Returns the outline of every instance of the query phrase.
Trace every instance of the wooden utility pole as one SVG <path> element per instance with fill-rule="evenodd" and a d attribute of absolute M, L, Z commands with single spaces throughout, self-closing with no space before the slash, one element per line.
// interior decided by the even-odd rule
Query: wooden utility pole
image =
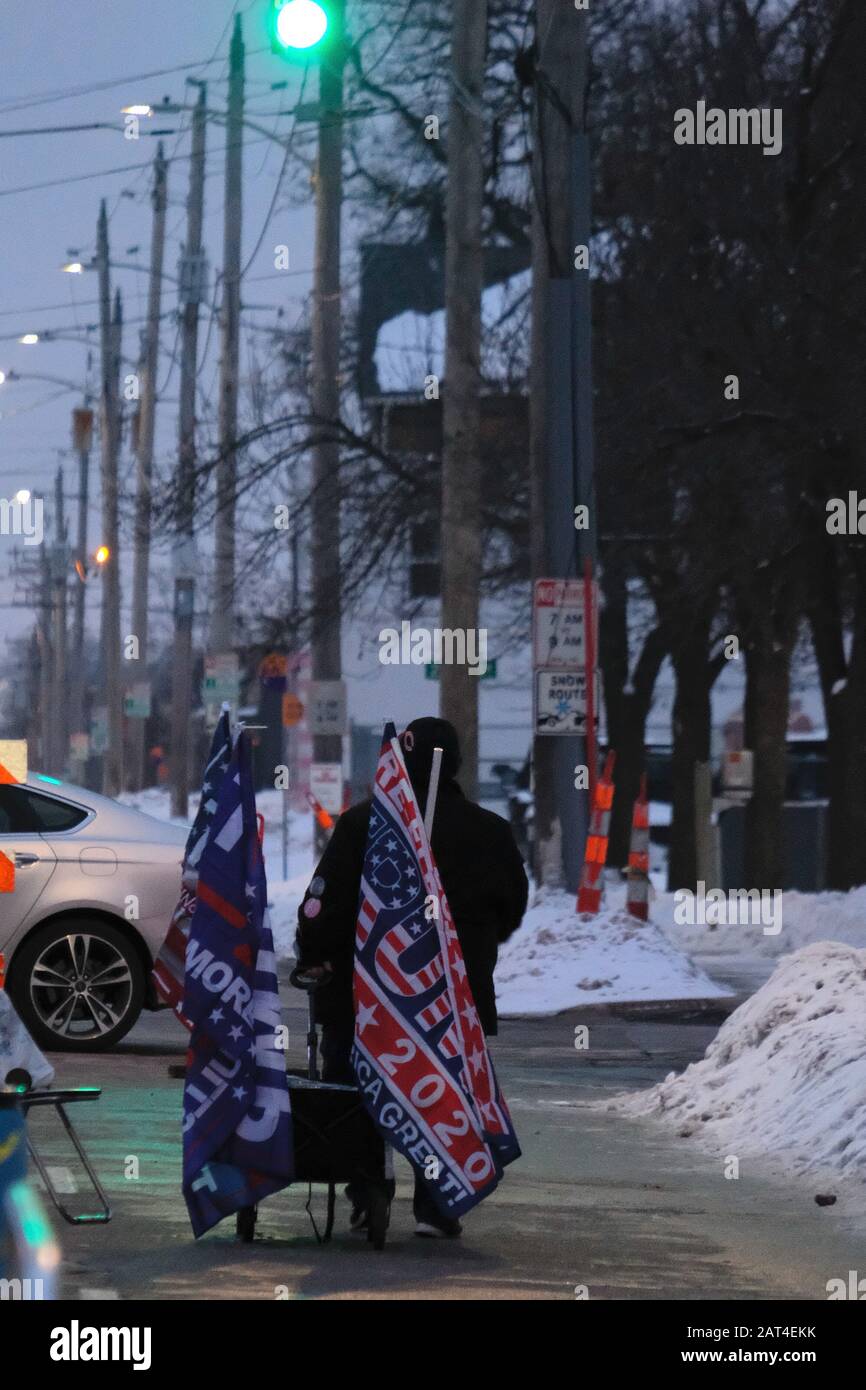
<path fill-rule="evenodd" d="M 180 286 L 181 334 L 179 442 L 175 519 L 174 638 L 172 673 L 171 777 L 172 815 L 185 818 L 188 814 L 189 774 L 189 736 L 192 696 L 192 644 L 195 598 L 194 514 L 196 451 L 196 383 L 200 305 L 205 291 L 206 270 L 202 248 L 206 141 L 206 86 L 202 83 L 192 121 L 192 139 L 186 239 L 181 260 Z"/>
<path fill-rule="evenodd" d="M 341 257 L 343 120 L 342 115 L 345 51 L 345 0 L 337 0 L 331 11 L 331 38 L 320 60 L 318 156 L 315 185 L 316 191 L 315 263 L 311 335 L 312 370 L 311 401 L 316 437 L 312 452 L 311 575 L 313 603 L 311 653 L 313 682 L 341 680 L 340 448 L 337 427 L 341 411 L 340 372 L 341 324 Z M 342 735 L 332 734 L 313 737 L 313 759 L 317 762 L 342 763 Z"/>
<path fill-rule="evenodd" d="M 57 695 L 54 683 L 54 664 L 51 637 L 51 572 L 48 548 L 44 543 L 40 548 L 39 563 L 39 596 L 37 630 L 37 640 L 39 655 L 39 715 L 40 759 L 45 772 L 52 772 L 54 763 L 54 717 Z"/>
<path fill-rule="evenodd" d="M 451 94 L 449 106 L 446 232 L 446 335 L 442 478 L 442 627 L 466 634 L 479 632 L 482 559 L 481 492 L 481 328 L 483 277 L 483 215 L 484 147 L 483 94 L 487 45 L 487 0 L 455 0 L 451 49 Z M 440 673 L 440 707 L 442 716 L 452 722 L 459 732 L 463 753 L 462 784 L 468 796 L 476 797 L 478 780 L 479 723 L 478 675 L 470 674 L 468 665 L 443 664 Z"/>
<path fill-rule="evenodd" d="M 57 471 L 55 482 L 55 543 L 51 556 L 52 640 L 53 670 L 52 749 L 52 765 L 49 770 L 61 775 L 65 774 L 69 748 L 69 714 L 67 664 L 68 637 L 67 632 L 67 581 L 68 559 L 63 472 L 62 465 Z"/>
<path fill-rule="evenodd" d="M 583 115 L 586 89 L 586 12 L 557 0 L 536 0 L 537 43 L 533 132 L 533 324 L 530 393 L 531 557 L 533 578 L 583 578 L 587 559 L 594 570 L 596 523 L 592 478 L 589 270 L 576 268 L 576 246 L 589 244 L 589 166 Z M 589 814 L 588 790 L 575 790 L 575 768 L 586 763 L 584 739 L 572 735 L 534 738 L 533 763 L 535 799 L 535 871 L 539 882 L 577 889 Z M 589 507 L 590 529 L 575 531 L 574 508 L 581 503 Z"/>
<path fill-rule="evenodd" d="M 70 682 L 70 733 L 84 733 L 86 728 L 84 715 L 86 671 L 85 648 L 85 621 L 88 561 L 88 520 L 90 453 L 92 445 L 93 416 L 89 392 L 85 394 L 83 406 L 73 412 L 73 446 L 78 456 L 78 502 L 76 548 L 75 552 L 77 575 L 73 615 L 73 635 L 72 648 L 74 656 Z"/>
<path fill-rule="evenodd" d="M 106 204 L 102 200 L 97 231 L 97 260 L 99 279 L 101 342 L 101 428 L 102 544 L 108 548 L 109 556 L 102 568 L 102 664 L 107 722 L 107 746 L 103 763 L 103 793 L 115 797 L 122 788 L 122 752 L 123 722 L 122 715 L 119 550 L 118 461 L 120 442 L 119 372 L 122 309 L 119 289 L 116 295 L 113 319 L 111 310 L 109 250 Z"/>
<path fill-rule="evenodd" d="M 147 321 L 143 338 L 137 452 L 137 476 L 131 633 L 138 639 L 138 662 L 132 669 L 146 682 L 148 674 L 148 613 L 152 504 L 152 480 L 156 410 L 157 377 L 167 198 L 167 172 L 162 143 L 157 146 L 152 196 L 153 216 Z M 129 750 L 128 787 L 136 792 L 144 786 L 146 766 L 146 718 L 129 718 Z"/>
<path fill-rule="evenodd" d="M 219 403 L 219 458 L 217 470 L 216 492 L 214 605 L 210 625 L 210 648 L 214 653 L 231 651 L 234 641 L 235 575 L 235 526 L 237 459 L 236 454 L 239 383 L 239 346 L 241 290 L 242 173 L 244 96 L 244 50 L 240 15 L 236 15 L 231 44 L 226 132 L 223 277 Z"/>

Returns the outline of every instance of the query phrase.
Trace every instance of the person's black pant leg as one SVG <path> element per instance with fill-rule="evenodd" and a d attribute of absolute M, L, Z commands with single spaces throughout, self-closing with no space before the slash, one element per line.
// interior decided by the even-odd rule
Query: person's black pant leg
<path fill-rule="evenodd" d="M 351 1085 L 355 1083 L 351 1062 L 351 1052 L 354 1036 L 354 1021 L 350 1024 L 326 1024 L 322 1026 L 321 1039 L 322 1079 L 325 1083 Z"/>

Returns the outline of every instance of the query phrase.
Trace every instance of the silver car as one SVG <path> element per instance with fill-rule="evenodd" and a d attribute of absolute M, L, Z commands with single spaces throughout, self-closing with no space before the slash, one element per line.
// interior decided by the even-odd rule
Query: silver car
<path fill-rule="evenodd" d="M 0 785 L 0 851 L 14 866 L 14 890 L 0 894 L 0 951 L 5 955 L 8 993 L 37 1043 L 47 1048 L 99 1050 L 112 1046 L 130 1030 L 142 1009 L 159 1007 L 150 976 L 153 960 L 165 936 L 180 890 L 180 865 L 187 831 L 84 789 L 31 773 L 26 782 Z"/>

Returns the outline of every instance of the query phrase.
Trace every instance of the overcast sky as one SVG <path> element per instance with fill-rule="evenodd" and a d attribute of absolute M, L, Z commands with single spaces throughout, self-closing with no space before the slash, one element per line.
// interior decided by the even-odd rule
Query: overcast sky
<path fill-rule="evenodd" d="M 135 102 L 195 100 L 185 77 L 208 77 L 210 105 L 225 106 L 228 44 L 234 10 L 242 13 L 247 55 L 247 111 L 270 129 L 289 134 L 294 118 L 276 113 L 297 101 L 303 73 L 270 53 L 265 28 L 268 0 L 206 0 L 38 0 L 6 0 L 0 11 L 0 45 L 4 78 L 0 108 L 0 133 L 100 121 L 117 122 L 118 130 L 0 137 L 0 370 L 65 378 L 84 387 L 89 340 L 93 343 L 94 385 L 98 382 L 96 274 L 68 275 L 59 270 L 73 247 L 85 261 L 93 254 L 100 197 L 108 199 L 112 260 L 148 263 L 150 242 L 150 169 L 157 142 L 143 134 L 139 141 L 124 139 L 120 107 Z M 251 132 L 245 151 L 244 265 L 249 260 L 243 303 L 258 306 L 245 315 L 244 355 L 254 342 L 267 357 L 267 339 L 253 328 L 276 323 L 280 307 L 287 327 L 296 321 L 310 280 L 304 272 L 312 265 L 311 211 L 282 212 L 282 197 L 258 248 L 283 160 L 279 146 Z M 77 465 L 70 451 L 70 416 L 78 395 L 33 379 L 0 386 L 0 497 L 11 497 L 20 486 L 50 490 L 59 460 L 65 463 L 68 512 L 74 519 Z M 170 162 L 166 273 L 174 276 L 184 230 L 189 146 L 187 117 L 168 116 L 149 123 L 176 132 L 164 138 Z M 205 239 L 212 273 L 222 262 L 223 129 L 210 124 Z M 176 340 L 175 323 L 163 320 L 160 382 L 167 385 L 158 423 L 158 456 L 163 465 L 171 461 L 176 428 L 177 374 L 168 375 Z M 147 274 L 120 269 L 112 273 L 125 298 L 124 356 L 136 359 L 147 294 Z M 0 536 L 0 633 L 14 636 L 32 624 L 32 612 L 12 609 L 11 540 Z M 213 396 L 218 360 L 218 337 L 205 320 L 201 338 L 209 347 L 200 380 L 207 396 Z M 99 527 L 98 453 L 95 449 L 91 469 L 90 540 L 97 543 Z M 20 334 L 47 330 L 80 340 L 19 345 Z M 290 276 L 274 270 L 274 247 L 282 242 L 290 247 Z M 121 469 L 127 493 L 132 489 L 135 465 L 126 451 Z M 300 126 L 296 136 L 309 150 L 315 128 Z M 175 307 L 174 285 L 164 285 L 163 311 Z M 271 83 L 289 80 L 287 90 L 269 91 Z M 317 83 L 311 76 L 304 96 L 314 97 Z"/>

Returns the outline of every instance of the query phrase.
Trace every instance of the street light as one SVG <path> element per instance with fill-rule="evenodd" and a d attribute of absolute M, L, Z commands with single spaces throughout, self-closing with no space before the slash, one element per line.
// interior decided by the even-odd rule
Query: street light
<path fill-rule="evenodd" d="M 100 545 L 94 553 L 94 559 L 97 565 L 103 566 L 109 561 L 111 553 L 109 547 L 105 545 Z"/>
<path fill-rule="evenodd" d="M 39 334 L 33 333 L 26 333 L 18 338 L 19 343 L 25 345 L 32 345 L 36 344 L 40 341 Z"/>
<path fill-rule="evenodd" d="M 283 54 L 299 51 L 308 51 L 322 43 L 328 33 L 330 18 L 326 7 L 317 0 L 273 0 L 271 23 L 271 37 L 273 51 Z"/>

